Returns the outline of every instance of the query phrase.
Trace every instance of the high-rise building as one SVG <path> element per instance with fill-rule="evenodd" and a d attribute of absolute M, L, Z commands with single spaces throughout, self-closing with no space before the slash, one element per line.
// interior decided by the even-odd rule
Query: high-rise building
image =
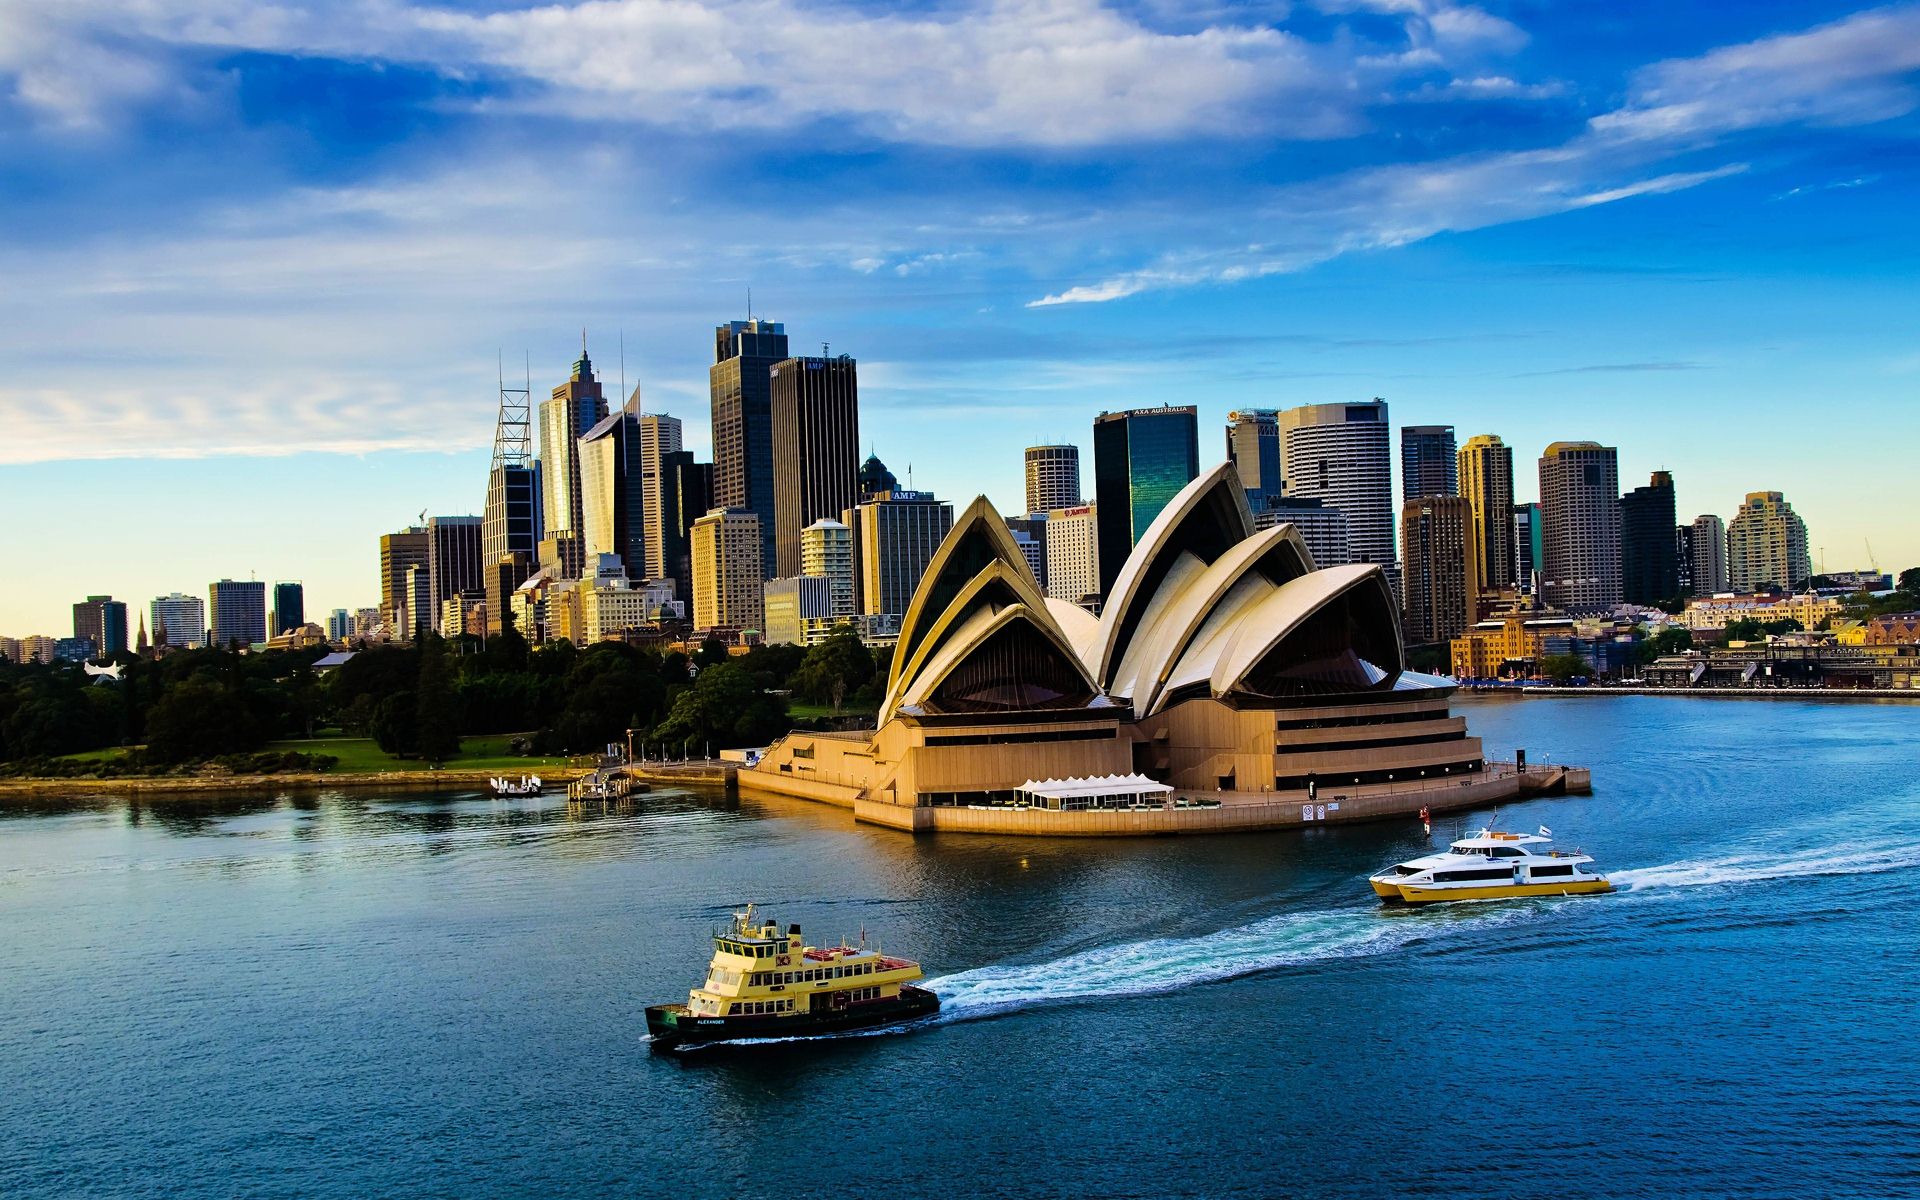
<path fill-rule="evenodd" d="M 766 643 L 811 646 L 824 642 L 837 622 L 831 612 L 832 601 L 829 582 L 823 578 L 808 576 L 768 580 L 764 586 L 764 630 Z"/>
<path fill-rule="evenodd" d="M 380 536 L 381 605 L 383 620 L 396 636 L 403 636 L 411 627 L 408 612 L 411 598 L 407 590 L 407 572 L 417 566 L 430 570 L 430 546 L 428 532 L 425 528 L 416 526 Z"/>
<path fill-rule="evenodd" d="M 774 456 L 775 558 L 770 575 L 792 578 L 800 573 L 800 532 L 818 519 L 837 517 L 859 501 L 858 410 L 857 363 L 848 355 L 833 357 L 795 357 L 769 367 Z"/>
<path fill-rule="evenodd" d="M 872 616 L 903 616 L 938 546 L 953 526 L 953 506 L 940 501 L 930 492 L 896 490 L 879 495 L 850 509 L 844 520 L 851 531 L 855 556 L 856 586 L 860 613 Z"/>
<path fill-rule="evenodd" d="M 0 659 L 17 665 L 25 663 L 21 644 L 18 640 L 10 637 L 0 636 Z"/>
<path fill-rule="evenodd" d="M 1537 502 L 1515 503 L 1513 516 L 1514 579 L 1517 589 L 1528 596 L 1535 593 L 1544 561 L 1542 523 L 1540 517 L 1540 506 Z"/>
<path fill-rule="evenodd" d="M 20 663 L 50 663 L 55 660 L 58 644 L 56 639 L 43 635 L 32 635 L 20 640 Z"/>
<path fill-rule="evenodd" d="M 94 595 L 72 606 L 74 637 L 89 639 L 98 658 L 107 659 L 126 652 L 128 648 L 127 606 L 124 602 L 115 600 L 106 595 Z"/>
<path fill-rule="evenodd" d="M 267 640 L 265 583 L 257 581 L 238 581 L 223 579 L 210 584 L 208 608 L 211 644 L 224 647 L 236 644 L 248 646 Z"/>
<path fill-rule="evenodd" d="M 1690 580 L 1693 596 L 1709 596 L 1730 590 L 1727 556 L 1728 539 L 1725 523 L 1716 514 L 1701 514 L 1692 521 Z"/>
<path fill-rule="evenodd" d="M 1101 413 L 1094 422 L 1095 494 L 1102 595 L 1107 591 L 1138 540 L 1175 495 L 1198 475 L 1197 409 L 1192 406 L 1163 406 L 1156 408 Z"/>
<path fill-rule="evenodd" d="M 665 577 L 672 580 L 676 597 L 690 606 L 692 573 L 690 532 L 693 522 L 713 508 L 713 464 L 695 462 L 692 452 L 676 451 L 663 456 L 662 530 Z"/>
<path fill-rule="evenodd" d="M 860 500 L 864 502 L 879 494 L 898 490 L 900 485 L 897 478 L 876 455 L 871 453 L 858 470 L 858 492 Z"/>
<path fill-rule="evenodd" d="M 1026 513 L 1033 514 L 1081 505 L 1079 448 L 1069 444 L 1048 444 L 1028 447 L 1024 452 Z"/>
<path fill-rule="evenodd" d="M 1046 558 L 1045 588 L 1047 596 L 1078 604 L 1093 604 L 1101 594 L 1097 506 L 1077 505 L 1048 512 L 1044 550 Z"/>
<path fill-rule="evenodd" d="M 605 554 L 618 558 L 625 578 L 641 578 L 646 572 L 644 481 L 640 453 L 640 418 L 636 411 L 638 390 L 626 408 L 605 417 L 581 437 L 578 447 L 582 500 L 580 536 L 582 570 Z"/>
<path fill-rule="evenodd" d="M 440 614 L 433 602 L 430 567 L 424 563 L 408 567 L 405 578 L 403 618 L 397 627 L 403 637 L 416 640 L 438 630 L 440 622 Z"/>
<path fill-rule="evenodd" d="M 1450 642 L 1478 621 L 1478 599 L 1484 587 L 1479 575 L 1482 556 L 1476 543 L 1477 525 L 1472 504 L 1466 497 L 1434 495 L 1406 500 L 1400 515 L 1404 602 L 1403 637 L 1409 646 Z"/>
<path fill-rule="evenodd" d="M 667 491 L 670 483 L 666 466 L 668 457 L 682 451 L 682 421 L 665 413 L 640 413 L 638 417 L 640 486 L 643 517 L 642 538 L 645 550 L 645 564 L 634 564 L 629 570 L 652 580 L 667 580 L 672 574 L 668 556 L 667 517 Z M 628 406 L 637 409 L 638 388 Z"/>
<path fill-rule="evenodd" d="M 1470 438 L 1457 452 L 1457 492 L 1468 500 L 1474 512 L 1475 542 L 1480 556 L 1479 577 L 1481 589 L 1491 592 L 1514 588 L 1516 581 L 1515 527 L 1512 452 L 1497 435 L 1478 435 Z"/>
<path fill-rule="evenodd" d="M 1675 491 L 1671 474 L 1663 470 L 1652 473 L 1649 485 L 1636 488 L 1621 496 L 1622 596 L 1627 603 L 1650 606 L 1677 598 L 1681 593 L 1677 560 Z"/>
<path fill-rule="evenodd" d="M 149 623 L 154 641 L 174 647 L 193 647 L 205 644 L 208 630 L 205 603 L 198 597 L 175 592 L 163 597 L 156 597 L 149 603 Z"/>
<path fill-rule="evenodd" d="M 1316 499 L 1346 515 L 1351 562 L 1379 563 L 1397 588 L 1388 404 L 1377 398 L 1366 402 L 1307 405 L 1281 410 L 1279 417 L 1283 469 L 1289 497 Z"/>
<path fill-rule="evenodd" d="M 510 388 L 500 381 L 499 404 L 493 462 L 489 474 L 481 541 L 481 560 L 486 600 L 487 630 L 490 635 L 500 635 L 508 618 L 513 590 L 533 568 L 540 536 L 539 476 L 532 455 L 530 387 Z"/>
<path fill-rule="evenodd" d="M 694 522 L 691 531 L 693 598 L 693 625 L 697 632 L 726 631 L 737 633 L 763 630 L 765 577 L 760 556 L 763 543 L 757 514 L 742 508 L 715 508 Z"/>
<path fill-rule="evenodd" d="M 589 560 L 586 553 L 584 536 L 579 531 L 549 531 L 541 540 L 538 558 L 538 566 L 556 580 L 576 580 L 582 578 Z"/>
<path fill-rule="evenodd" d="M 774 443 L 771 404 L 771 367 L 791 357 L 783 324 L 756 319 L 729 322 L 716 328 L 714 366 L 710 368 L 711 422 L 713 453 L 713 502 L 716 506 L 748 509 L 760 518 L 763 541 L 762 564 L 775 563 Z"/>
<path fill-rule="evenodd" d="M 1676 525 L 1673 535 L 1675 548 L 1676 574 L 1679 589 L 1678 595 L 1684 597 L 1694 596 L 1692 571 L 1694 528 L 1691 524 Z"/>
<path fill-rule="evenodd" d="M 484 596 L 485 578 L 483 549 L 484 537 L 483 518 L 474 516 L 435 516 L 427 518 L 428 564 L 431 607 L 436 614 L 443 612 L 448 601 L 478 593 Z"/>
<path fill-rule="evenodd" d="M 1782 589 L 1796 589 L 1812 576 L 1806 525 L 1779 491 L 1748 492 L 1740 510 L 1728 528 L 1727 568 L 1731 590 L 1751 593 L 1769 584 Z"/>
<path fill-rule="evenodd" d="M 345 608 L 335 608 L 329 615 L 327 625 L 327 635 L 329 640 L 337 643 L 347 641 L 353 637 L 355 630 L 353 614 Z"/>
<path fill-rule="evenodd" d="M 1230 412 L 1226 429 L 1227 458 L 1234 466 L 1253 512 L 1257 515 L 1285 496 L 1278 414 L 1275 410 L 1242 409 Z"/>
<path fill-rule="evenodd" d="M 273 584 L 269 626 L 271 636 L 276 636 L 299 628 L 306 623 L 304 612 L 304 585 L 297 581 L 280 581 Z"/>
<path fill-rule="evenodd" d="M 583 341 L 582 354 L 572 367 L 568 381 L 553 389 L 550 398 L 539 406 L 539 448 L 544 534 L 581 531 L 583 523 L 583 498 L 578 451 L 579 439 L 609 415 L 602 387 L 596 377 Z"/>
<path fill-rule="evenodd" d="M 1284 524 L 1292 524 L 1300 534 L 1317 568 L 1344 565 L 1353 562 L 1348 522 L 1345 514 L 1317 499 L 1284 496 L 1270 499 L 1264 512 L 1255 513 L 1256 528 L 1265 529 Z"/>
<path fill-rule="evenodd" d="M 1044 591 L 1047 577 L 1045 559 L 1045 546 L 1047 519 L 1045 512 L 1023 516 L 1007 517 L 1005 522 L 1036 580 Z"/>
<path fill-rule="evenodd" d="M 1404 426 L 1401 435 L 1401 461 L 1403 502 L 1430 496 L 1444 496 L 1460 494 L 1456 472 L 1456 446 L 1453 426 L 1439 425 Z"/>
<path fill-rule="evenodd" d="M 850 621 L 856 615 L 855 574 L 852 535 L 849 526 L 838 520 L 823 518 L 803 529 L 801 536 L 801 577 L 824 579 L 827 583 L 828 608 L 826 615 L 836 621 Z"/>
<path fill-rule="evenodd" d="M 1547 605 L 1571 612 L 1594 612 L 1612 608 L 1622 601 L 1620 500 L 1616 450 L 1590 441 L 1570 441 L 1551 444 L 1539 461 L 1540 510 L 1543 556 L 1541 594 Z"/>

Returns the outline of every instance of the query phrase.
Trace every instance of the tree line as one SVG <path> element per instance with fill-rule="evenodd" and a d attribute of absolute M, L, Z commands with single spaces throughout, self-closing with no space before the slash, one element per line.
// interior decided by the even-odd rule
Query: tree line
<path fill-rule="evenodd" d="M 580 649 L 565 641 L 532 648 L 512 630 L 486 641 L 427 637 L 414 644 L 366 646 L 332 671 L 314 670 L 326 648 L 252 653 L 217 647 L 175 650 L 156 660 L 122 654 L 118 682 L 89 675 L 77 664 L 9 664 L 0 659 L 0 761 L 14 772 L 68 755 L 121 747 L 128 767 L 154 769 L 262 753 L 271 741 L 312 737 L 322 729 L 369 737 L 390 754 L 439 764 L 457 755 L 462 737 L 515 733 L 517 747 L 532 755 L 584 753 L 633 737 L 681 753 L 767 743 L 795 726 L 789 702 L 796 699 L 837 713 L 870 713 L 878 704 L 891 654 L 865 647 L 850 626 L 842 626 L 815 647 L 761 645 L 739 656 L 712 640 L 690 653 L 607 642 Z M 815 716 L 799 724 L 819 725 L 834 719 Z"/>

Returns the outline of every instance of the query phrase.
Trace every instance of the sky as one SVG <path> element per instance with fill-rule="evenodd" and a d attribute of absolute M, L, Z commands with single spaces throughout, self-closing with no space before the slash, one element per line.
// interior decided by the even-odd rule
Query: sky
<path fill-rule="evenodd" d="M 0 0 L 0 555 L 13 566 L 0 597 L 0 634 L 68 633 L 72 602 L 102 592 L 134 603 L 223 577 L 304 580 L 309 617 L 378 602 L 378 536 L 428 515 L 480 512 L 503 362 L 540 397 L 563 380 L 585 334 L 604 381 L 686 421 L 687 447 L 706 454 L 713 325 L 753 313 L 785 323 L 797 353 L 825 344 L 860 360 L 862 439 L 911 484 L 961 504 L 983 491 L 1007 512 L 1022 507 L 1021 448 L 1042 441 L 1078 442 L 1091 486 L 1091 421 L 1099 411 L 1168 402 L 1200 406 L 1203 467 L 1222 458 L 1229 409 L 1385 397 L 1395 424 L 1449 424 L 1514 445 L 1519 499 L 1537 494 L 1532 460 L 1552 440 L 1591 439 L 1619 447 L 1623 490 L 1672 470 L 1682 516 L 1732 513 L 1748 490 L 1781 490 L 1809 524 L 1816 565 L 1897 569 L 1920 561 L 1909 488 L 1920 423 L 1920 5 L 1380 0 L 1232 4 L 1015 0 L 868 4 L 758 0 L 613 0 L 541 5 L 390 0 Z"/>

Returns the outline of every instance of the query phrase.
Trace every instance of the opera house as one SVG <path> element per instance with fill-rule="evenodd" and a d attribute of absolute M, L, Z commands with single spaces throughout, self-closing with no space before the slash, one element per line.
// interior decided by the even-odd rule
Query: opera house
<path fill-rule="evenodd" d="M 1480 742 L 1449 709 L 1452 682 L 1405 669 L 1396 602 L 1381 568 L 1365 563 L 1318 569 L 1292 525 L 1257 530 L 1238 477 L 1224 464 L 1190 483 L 1154 521 L 1124 564 L 1100 616 L 1044 595 L 1004 522 L 983 496 L 970 506 L 938 550 L 904 618 L 875 728 L 851 733 L 794 732 L 766 749 L 737 779 L 743 793 L 793 796 L 848 807 L 858 819 L 906 829 L 1039 834 L 1130 834 L 1270 828 L 1489 804 L 1541 786 L 1507 764 L 1486 762 Z"/>

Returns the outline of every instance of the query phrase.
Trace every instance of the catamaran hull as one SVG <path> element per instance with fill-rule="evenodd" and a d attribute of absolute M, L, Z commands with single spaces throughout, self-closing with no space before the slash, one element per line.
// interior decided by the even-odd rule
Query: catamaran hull
<path fill-rule="evenodd" d="M 1479 886 L 1437 887 L 1411 886 L 1377 878 L 1370 881 L 1377 895 L 1390 904 L 1420 905 L 1445 902 L 1487 900 L 1540 896 L 1551 897 L 1606 893 L 1612 890 L 1611 882 L 1603 878 L 1523 884 L 1503 884 Z"/>
<path fill-rule="evenodd" d="M 762 1038 L 820 1037 L 898 1024 L 938 1012 L 939 1000 L 935 994 L 919 987 L 902 986 L 899 998 L 870 1002 L 842 1010 L 784 1016 L 701 1017 L 690 1014 L 684 1005 L 655 1005 L 645 1009 L 652 1049 L 663 1050 L 689 1044 L 713 1043 Z"/>

